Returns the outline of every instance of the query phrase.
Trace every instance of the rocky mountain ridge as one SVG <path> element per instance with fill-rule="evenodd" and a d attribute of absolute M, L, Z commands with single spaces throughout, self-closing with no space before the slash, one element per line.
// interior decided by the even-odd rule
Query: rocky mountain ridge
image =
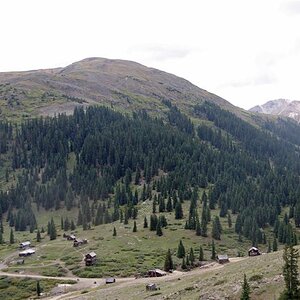
<path fill-rule="evenodd" d="M 273 100 L 269 101 L 262 105 L 258 105 L 250 109 L 249 111 L 258 113 L 269 114 L 287 117 L 291 118 L 297 121 L 298 122 L 300 122 L 300 101 L 295 100 L 281 99 L 276 99 L 278 100 Z"/>

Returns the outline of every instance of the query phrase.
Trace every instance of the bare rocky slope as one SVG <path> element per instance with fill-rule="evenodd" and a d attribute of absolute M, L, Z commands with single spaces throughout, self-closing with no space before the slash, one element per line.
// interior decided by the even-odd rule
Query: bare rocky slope
<path fill-rule="evenodd" d="M 249 111 L 254 112 L 266 114 L 269 114 L 281 116 L 292 118 L 298 122 L 300 122 L 300 101 L 283 99 L 276 99 L 278 100 L 273 100 L 269 101 L 262 105 L 258 105 L 250 109 Z"/>
<path fill-rule="evenodd" d="M 226 100 L 196 86 L 184 79 L 162 71 L 144 66 L 135 62 L 100 58 L 88 58 L 63 68 L 18 72 L 0 73 L 0 117 L 4 117 L 19 119 L 39 115 L 53 115 L 59 113 L 71 113 L 75 106 L 84 105 L 101 104 L 119 110 L 128 110 L 132 111 L 142 109 L 155 114 L 164 110 L 163 100 L 169 100 L 187 114 L 192 116 L 193 106 L 205 100 L 213 102 L 226 109 L 248 118 L 251 114 L 232 105 Z"/>

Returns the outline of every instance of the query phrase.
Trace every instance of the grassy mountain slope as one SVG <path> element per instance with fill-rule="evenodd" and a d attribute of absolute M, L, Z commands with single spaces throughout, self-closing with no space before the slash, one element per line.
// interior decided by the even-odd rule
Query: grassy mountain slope
<path fill-rule="evenodd" d="M 251 113 L 235 107 L 225 100 L 194 85 L 182 78 L 156 69 L 146 67 L 134 62 L 122 60 L 113 60 L 101 58 L 88 58 L 63 68 L 22 72 L 0 73 L 0 90 L 1 118 L 20 119 L 40 115 L 52 115 L 65 112 L 70 114 L 75 106 L 97 104 L 107 106 L 122 111 L 133 111 L 144 109 L 157 117 L 165 108 L 161 101 L 169 100 L 188 115 L 193 116 L 193 106 L 207 100 L 249 119 Z"/>

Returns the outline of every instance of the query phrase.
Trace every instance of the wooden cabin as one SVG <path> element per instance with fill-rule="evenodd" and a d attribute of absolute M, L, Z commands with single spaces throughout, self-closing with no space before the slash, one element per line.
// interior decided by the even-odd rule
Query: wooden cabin
<path fill-rule="evenodd" d="M 76 236 L 72 234 L 68 236 L 67 235 L 67 240 L 72 240 L 73 242 L 76 238 Z"/>
<path fill-rule="evenodd" d="M 159 269 L 153 269 L 148 271 L 148 276 L 151 277 L 161 277 L 167 275 L 167 272 L 164 271 Z"/>
<path fill-rule="evenodd" d="M 158 289 L 155 283 L 150 283 L 146 285 L 146 291 L 156 291 Z"/>
<path fill-rule="evenodd" d="M 35 253 L 35 250 L 30 248 L 28 249 L 27 249 L 23 251 L 22 250 L 19 254 L 19 257 L 25 257 L 30 256 Z"/>
<path fill-rule="evenodd" d="M 76 247 L 80 246 L 84 244 L 87 244 L 87 239 L 78 239 L 76 238 L 73 242 L 73 246 Z"/>
<path fill-rule="evenodd" d="M 221 264 L 228 263 L 229 261 L 228 255 L 226 254 L 224 255 L 217 255 L 217 262 Z"/>
<path fill-rule="evenodd" d="M 91 266 L 95 264 L 97 260 L 97 256 L 95 252 L 91 252 L 85 255 L 85 262 L 86 266 Z"/>
<path fill-rule="evenodd" d="M 261 255 L 261 253 L 258 248 L 254 247 L 251 247 L 248 251 L 248 256 L 256 256 Z"/>
<path fill-rule="evenodd" d="M 110 278 L 106 278 L 106 284 L 109 284 L 117 282 L 116 281 L 116 279 L 112 277 Z"/>
<path fill-rule="evenodd" d="M 30 241 L 25 241 L 27 242 L 23 242 L 19 244 L 19 248 L 22 249 L 26 249 L 30 247 L 31 245 Z"/>

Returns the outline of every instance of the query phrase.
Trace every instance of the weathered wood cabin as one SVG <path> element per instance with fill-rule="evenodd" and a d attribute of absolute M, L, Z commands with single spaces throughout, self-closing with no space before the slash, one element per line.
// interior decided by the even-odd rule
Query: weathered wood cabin
<path fill-rule="evenodd" d="M 76 247 L 80 246 L 84 244 L 87 244 L 88 243 L 87 239 L 78 239 L 76 238 L 73 242 L 73 246 Z"/>
<path fill-rule="evenodd" d="M 146 290 L 149 291 L 156 291 L 158 289 L 155 283 L 150 283 L 146 285 Z"/>
<path fill-rule="evenodd" d="M 159 269 L 153 269 L 148 271 L 148 276 L 151 277 L 161 277 L 167 275 L 167 272 L 164 271 Z"/>
<path fill-rule="evenodd" d="M 85 255 L 85 262 L 86 266 L 91 266 L 95 264 L 97 260 L 97 256 L 95 252 L 91 252 Z"/>
<path fill-rule="evenodd" d="M 31 246 L 31 242 L 30 241 L 26 241 L 19 244 L 19 246 L 20 249 L 26 249 L 30 247 Z"/>
<path fill-rule="evenodd" d="M 221 264 L 228 263 L 229 261 L 228 255 L 226 254 L 222 255 L 217 255 L 217 262 Z"/>
<path fill-rule="evenodd" d="M 22 251 L 19 253 L 19 257 L 23 257 L 30 256 L 35 253 L 35 250 L 30 248 L 29 249 L 25 249 L 27 250 Z"/>
<path fill-rule="evenodd" d="M 248 256 L 256 256 L 261 255 L 261 253 L 258 248 L 254 247 L 251 247 L 248 251 Z"/>

